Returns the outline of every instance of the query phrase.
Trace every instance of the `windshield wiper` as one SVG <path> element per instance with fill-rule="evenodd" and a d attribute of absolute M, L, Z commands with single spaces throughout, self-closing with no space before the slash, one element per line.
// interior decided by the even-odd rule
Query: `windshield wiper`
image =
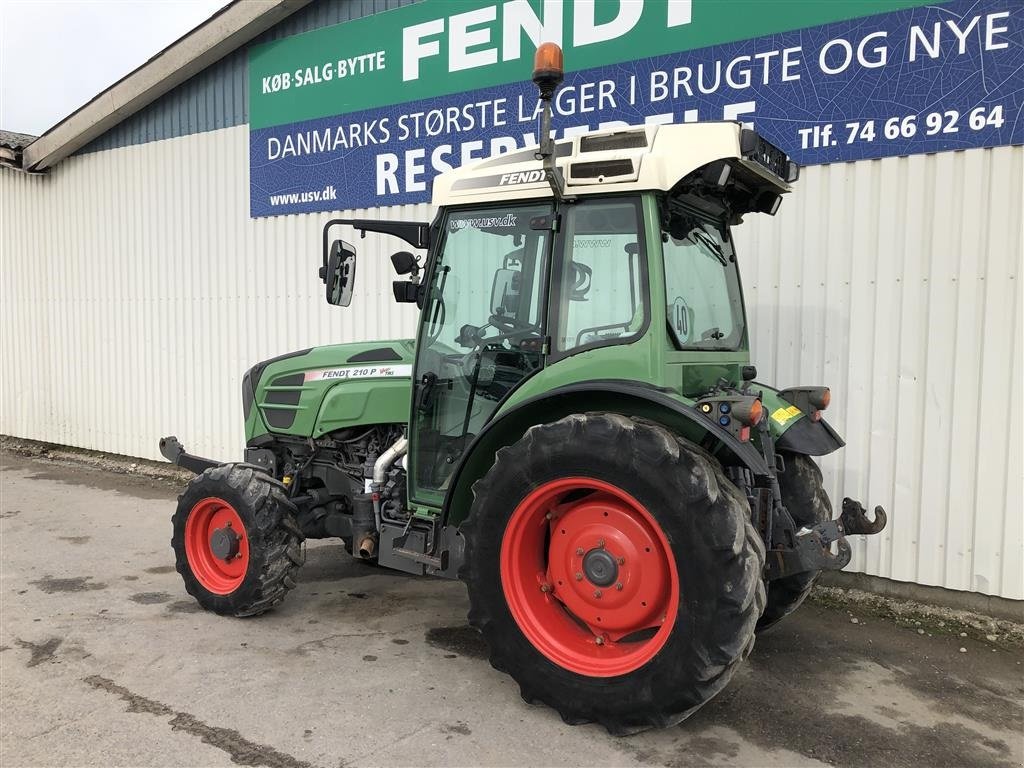
<path fill-rule="evenodd" d="M 696 244 L 702 245 L 710 251 L 718 260 L 723 267 L 728 266 L 728 260 L 723 251 L 719 243 L 704 230 L 697 228 L 693 228 L 686 237 Z"/>

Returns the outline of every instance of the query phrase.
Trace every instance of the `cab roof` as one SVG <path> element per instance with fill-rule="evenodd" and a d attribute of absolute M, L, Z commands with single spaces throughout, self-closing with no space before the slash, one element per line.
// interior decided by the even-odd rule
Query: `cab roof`
<path fill-rule="evenodd" d="M 795 180 L 796 166 L 779 150 L 736 121 L 659 125 L 590 133 L 556 142 L 555 158 L 565 180 L 565 196 L 580 196 L 644 190 L 669 191 L 692 172 L 718 160 L 726 160 L 759 188 L 781 194 L 792 190 L 786 179 Z M 499 155 L 440 174 L 434 181 L 432 202 L 436 207 L 528 198 L 549 198 L 554 196 L 545 176 L 541 160 L 536 158 L 537 146 Z"/>

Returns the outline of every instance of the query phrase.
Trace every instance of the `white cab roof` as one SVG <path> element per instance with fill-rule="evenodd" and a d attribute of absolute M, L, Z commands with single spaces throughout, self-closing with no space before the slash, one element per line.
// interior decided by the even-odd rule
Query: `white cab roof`
<path fill-rule="evenodd" d="M 740 142 L 742 126 L 739 122 L 709 122 L 669 125 L 658 125 L 591 133 L 556 142 L 556 162 L 566 180 L 565 193 L 569 197 L 625 191 L 655 190 L 668 191 L 680 180 L 698 168 L 720 159 L 729 159 L 746 167 L 779 193 L 791 191 L 788 184 L 759 163 L 742 155 Z M 541 160 L 536 159 L 537 148 L 533 147 L 496 156 L 443 173 L 434 179 L 432 201 L 435 207 L 517 199 L 552 197 L 552 192 L 544 176 Z"/>

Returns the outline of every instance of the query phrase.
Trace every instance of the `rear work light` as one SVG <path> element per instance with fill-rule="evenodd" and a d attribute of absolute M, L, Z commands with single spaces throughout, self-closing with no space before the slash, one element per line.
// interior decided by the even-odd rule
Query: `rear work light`
<path fill-rule="evenodd" d="M 757 398 L 751 398 L 744 401 L 741 401 L 733 405 L 733 415 L 746 426 L 755 426 L 760 422 L 763 417 L 763 406 L 761 400 Z"/>
<path fill-rule="evenodd" d="M 744 157 L 757 163 L 770 172 L 787 183 L 792 183 L 798 180 L 800 170 L 798 164 L 790 159 L 783 150 L 761 137 L 755 130 L 748 128 L 743 128 L 741 132 L 741 152 Z"/>
<path fill-rule="evenodd" d="M 796 387 L 778 391 L 780 397 L 808 415 L 814 421 L 819 421 L 821 417 L 821 412 L 829 406 L 831 398 L 830 388 L 819 386 L 817 387 Z"/>
<path fill-rule="evenodd" d="M 747 395 L 712 397 L 697 402 L 694 407 L 707 418 L 732 434 L 743 443 L 749 441 L 751 428 L 756 426 L 763 420 L 764 410 L 760 398 Z"/>

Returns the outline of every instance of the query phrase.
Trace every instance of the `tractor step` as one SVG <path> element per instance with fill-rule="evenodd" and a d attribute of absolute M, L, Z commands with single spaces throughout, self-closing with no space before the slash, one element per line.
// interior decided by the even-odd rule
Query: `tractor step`
<path fill-rule="evenodd" d="M 441 557 L 437 557 L 427 554 L 404 548 L 394 548 L 394 553 L 399 556 L 404 557 L 415 562 L 440 570 L 446 567 L 447 557 L 447 553 L 443 552 Z"/>

